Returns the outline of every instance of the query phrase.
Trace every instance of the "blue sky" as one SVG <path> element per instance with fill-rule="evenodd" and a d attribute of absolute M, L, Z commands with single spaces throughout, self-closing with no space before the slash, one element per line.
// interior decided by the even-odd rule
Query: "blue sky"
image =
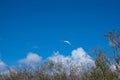
<path fill-rule="evenodd" d="M 108 43 L 104 37 L 102 35 L 114 29 L 120 29 L 120 4 L 119 6 L 120 1 L 118 0 L 19 0 L 21 1 L 15 0 L 0 0 L 0 57 L 2 61 L 3 61 L 8 65 L 13 65 L 18 63 L 17 61 L 20 59 L 24 58 L 30 52 L 36 53 L 45 58 L 52 55 L 54 51 L 58 51 L 63 55 L 70 55 L 72 50 L 81 47 L 88 53 L 97 46 L 103 47 L 104 48 L 109 49 L 109 47 Z M 61 41 L 63 40 L 67 40 L 71 42 L 72 46 L 66 44 Z"/>

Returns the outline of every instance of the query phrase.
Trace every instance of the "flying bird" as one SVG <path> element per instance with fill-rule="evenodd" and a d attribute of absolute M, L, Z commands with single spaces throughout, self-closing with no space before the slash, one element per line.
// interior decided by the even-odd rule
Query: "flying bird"
<path fill-rule="evenodd" d="M 70 41 L 64 40 L 63 42 L 69 44 L 67 45 L 71 45 Z"/>

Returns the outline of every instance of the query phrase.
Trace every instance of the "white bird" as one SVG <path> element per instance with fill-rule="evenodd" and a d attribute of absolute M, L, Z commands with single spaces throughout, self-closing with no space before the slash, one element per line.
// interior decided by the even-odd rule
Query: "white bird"
<path fill-rule="evenodd" d="M 68 43 L 66 44 L 71 45 L 70 41 L 64 40 L 63 42 Z"/>

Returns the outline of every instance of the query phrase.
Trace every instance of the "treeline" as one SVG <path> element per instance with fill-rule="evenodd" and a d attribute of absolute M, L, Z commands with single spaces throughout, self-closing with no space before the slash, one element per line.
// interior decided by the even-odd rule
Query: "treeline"
<path fill-rule="evenodd" d="M 17 67 L 11 69 L 11 68 L 7 70 L 7 71 L 2 74 L 0 74 L 0 80 L 120 80 L 120 32 L 118 31 L 113 31 L 104 35 L 104 36 L 108 41 L 110 44 L 112 48 L 113 49 L 109 52 L 111 53 L 106 53 L 103 49 L 97 48 L 92 52 L 95 56 L 93 59 L 95 64 L 95 66 L 93 67 L 89 67 L 89 66 L 83 70 L 82 71 L 81 73 L 77 71 L 76 67 L 69 70 L 71 71 L 67 72 L 64 68 L 62 68 L 61 64 L 54 64 L 54 62 L 50 61 L 49 60 L 45 62 L 40 64 L 33 67 L 32 65 L 27 66 Z M 111 54 L 112 52 L 113 56 L 109 56 L 108 58 L 107 54 Z"/>

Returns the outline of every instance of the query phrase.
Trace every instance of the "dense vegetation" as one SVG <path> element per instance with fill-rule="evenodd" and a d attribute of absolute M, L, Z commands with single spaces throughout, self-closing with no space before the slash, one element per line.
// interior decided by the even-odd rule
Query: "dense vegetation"
<path fill-rule="evenodd" d="M 49 60 L 41 64 L 34 66 L 34 67 L 30 65 L 16 67 L 12 69 L 11 68 L 7 70 L 7 74 L 0 74 L 0 80 L 120 80 L 120 53 L 119 55 L 120 49 L 120 32 L 114 31 L 115 32 L 110 32 L 104 35 L 104 37 L 108 40 L 111 45 L 112 49 L 113 50 L 109 52 L 111 53 L 106 53 L 103 49 L 97 48 L 92 52 L 95 56 L 94 58 L 95 66 L 96 67 L 91 67 L 87 69 L 85 69 L 82 73 L 76 73 L 76 69 L 74 68 L 70 70 L 70 73 L 69 73 L 64 69 L 62 68 L 61 70 L 61 65 L 59 64 L 57 65 L 50 61 Z M 108 58 L 106 54 L 111 54 L 112 52 L 114 55 Z"/>

